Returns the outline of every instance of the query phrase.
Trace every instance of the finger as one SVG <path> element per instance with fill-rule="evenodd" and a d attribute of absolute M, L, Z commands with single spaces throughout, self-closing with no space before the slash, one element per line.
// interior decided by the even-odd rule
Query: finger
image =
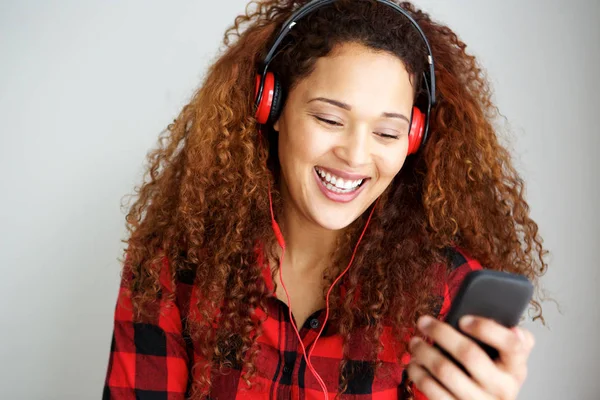
<path fill-rule="evenodd" d="M 411 362 L 421 366 L 447 390 L 460 399 L 468 400 L 475 399 L 484 399 L 488 398 L 482 388 L 478 386 L 476 382 L 469 377 L 453 362 L 442 354 L 440 351 L 419 338 L 413 338 L 410 344 L 410 348 L 412 356 Z"/>
<path fill-rule="evenodd" d="M 411 362 L 407 368 L 408 376 L 415 384 L 418 389 L 429 399 L 444 399 L 452 400 L 457 399 L 452 395 L 435 380 L 423 367 Z"/>
<path fill-rule="evenodd" d="M 485 388 L 500 396 L 504 395 L 511 396 L 517 393 L 527 375 L 527 360 L 529 355 L 529 351 L 526 346 L 526 340 L 523 332 L 514 328 L 507 328 L 490 319 L 472 316 L 468 316 L 463 318 L 459 321 L 459 325 L 463 332 L 482 342 L 491 346 L 497 350 L 499 355 L 499 359 L 496 363 L 497 367 L 505 373 L 506 381 L 501 385 L 493 384 Z"/>
<path fill-rule="evenodd" d="M 509 375 L 498 367 L 477 343 L 448 324 L 429 317 L 430 318 L 423 317 L 418 324 L 419 329 L 446 351 L 463 366 L 484 391 L 499 396 L 512 392 L 516 384 L 515 380 Z"/>
<path fill-rule="evenodd" d="M 528 358 L 535 344 L 535 340 L 533 334 L 525 329 L 523 328 L 515 327 L 510 329 L 525 343 L 526 354 L 527 352 L 527 358 Z M 528 370 L 526 360 L 523 364 L 515 368 L 511 373 L 517 380 L 522 386 L 527 376 Z"/>
<path fill-rule="evenodd" d="M 524 342 L 525 342 L 525 346 L 528 350 L 530 354 L 535 345 L 535 338 L 533 334 L 531 332 L 524 328 L 518 327 L 511 328 L 516 331 L 520 331 L 523 335 L 525 339 Z M 514 332 L 517 333 L 519 336 L 519 332 Z"/>
<path fill-rule="evenodd" d="M 505 365 L 505 370 L 510 370 L 518 368 L 525 365 L 530 352 L 527 346 L 525 334 L 518 328 L 507 328 L 492 320 L 484 318 L 471 316 L 468 316 L 461 319 L 459 323 L 460 328 L 466 333 L 498 350 L 501 362 Z"/>

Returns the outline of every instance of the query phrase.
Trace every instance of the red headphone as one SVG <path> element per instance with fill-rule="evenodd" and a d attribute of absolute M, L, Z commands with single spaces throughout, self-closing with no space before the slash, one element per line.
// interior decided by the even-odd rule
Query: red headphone
<path fill-rule="evenodd" d="M 256 78 L 255 95 L 256 119 L 259 124 L 272 124 L 278 119 L 284 102 L 284 96 L 281 84 L 273 72 L 268 70 L 269 65 L 277 53 L 279 47 L 292 28 L 305 16 L 324 6 L 335 2 L 337 0 L 313 0 L 303 6 L 291 15 L 284 24 L 264 59 L 262 65 L 262 72 L 257 73 Z M 432 107 L 436 101 L 434 60 L 430 45 L 422 29 L 409 13 L 398 5 L 388 0 L 377 0 L 377 2 L 390 7 L 406 18 L 414 27 L 419 34 L 427 50 L 427 57 L 428 69 L 422 73 L 422 81 L 425 88 L 424 99 L 418 99 L 417 103 L 423 106 L 423 110 L 415 106 L 412 111 L 409 135 L 408 155 L 415 154 L 418 150 L 427 140 L 429 128 L 429 118 Z"/>
<path fill-rule="evenodd" d="M 266 74 L 264 82 L 262 94 L 257 106 L 255 116 L 259 124 L 275 123 L 280 114 L 283 103 L 283 97 L 281 85 L 273 73 L 269 71 Z M 412 111 L 409 135 L 408 155 L 416 153 L 423 141 L 426 122 L 425 114 L 419 108 L 415 106 Z M 258 99 L 262 74 L 256 74 L 255 101 L 259 100 Z"/>

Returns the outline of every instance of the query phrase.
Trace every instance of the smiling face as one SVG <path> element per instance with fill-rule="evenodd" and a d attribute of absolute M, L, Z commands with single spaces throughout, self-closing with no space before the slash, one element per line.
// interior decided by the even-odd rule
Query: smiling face
<path fill-rule="evenodd" d="M 399 58 L 386 52 L 378 52 L 359 44 L 348 43 L 337 46 L 329 56 L 318 59 L 312 73 L 299 81 L 290 91 L 282 114 L 273 127 L 279 132 L 279 158 L 281 167 L 284 207 L 313 224 L 331 230 L 343 229 L 359 217 L 386 189 L 405 161 L 408 145 L 409 120 L 413 103 L 413 89 L 408 72 Z"/>

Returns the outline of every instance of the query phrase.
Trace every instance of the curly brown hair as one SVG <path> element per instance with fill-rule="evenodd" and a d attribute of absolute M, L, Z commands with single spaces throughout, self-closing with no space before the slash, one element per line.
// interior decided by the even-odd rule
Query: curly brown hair
<path fill-rule="evenodd" d="M 148 155 L 148 172 L 127 215 L 128 235 L 124 270 L 137 318 L 141 320 L 152 314 L 156 299 L 163 295 L 159 279 L 161 257 L 169 260 L 173 284 L 180 272 L 195 274 L 198 321 L 186 321 L 186 333 L 205 362 L 195 370 L 194 395 L 203 396 L 210 390 L 211 374 L 231 365 L 231 359 L 247 367 L 246 382 L 255 374 L 256 337 L 261 334 L 261 324 L 252 319 L 253 310 L 263 307 L 267 292 L 256 257 L 255 246 L 261 242 L 268 253 L 277 244 L 270 223 L 268 189 L 271 185 L 276 216 L 281 211 L 276 136 L 271 128 L 260 137 L 254 114 L 254 90 L 256 69 L 286 18 L 307 1 L 287 0 L 254 1 L 224 34 L 224 51 L 208 71 L 201 87 L 160 137 L 158 147 Z M 410 157 L 381 197 L 353 265 L 345 279 L 347 291 L 343 297 L 338 286 L 330 293 L 331 317 L 344 339 L 345 354 L 356 327 L 366 324 L 372 349 L 370 356 L 376 368 L 383 322 L 391 322 L 398 339 L 414 328 L 418 316 L 435 311 L 436 277 L 434 266 L 445 262 L 444 249 L 455 246 L 466 250 L 486 268 L 524 274 L 536 284 L 547 267 L 537 224 L 530 218 L 522 180 L 511 163 L 509 152 L 500 144 L 494 122 L 498 116 L 484 72 L 454 32 L 405 1 L 399 4 L 411 14 L 426 34 L 435 57 L 438 102 L 431 115 L 430 138 L 420 153 Z M 296 27 L 272 65 L 287 92 L 313 69 L 317 58 L 327 56 L 338 43 L 354 42 L 399 56 L 412 76 L 419 76 L 425 67 L 422 42 L 410 23 L 389 8 L 372 1 L 340 1 L 317 10 Z M 340 237 L 324 278 L 329 285 L 348 261 L 368 211 L 349 226 Z M 542 316 L 540 302 L 532 301 L 537 318 Z M 398 355 L 406 351 L 406 344 L 399 339 Z M 343 377 L 340 394 L 346 389 L 348 376 Z M 360 281 L 360 296 L 354 296 Z"/>

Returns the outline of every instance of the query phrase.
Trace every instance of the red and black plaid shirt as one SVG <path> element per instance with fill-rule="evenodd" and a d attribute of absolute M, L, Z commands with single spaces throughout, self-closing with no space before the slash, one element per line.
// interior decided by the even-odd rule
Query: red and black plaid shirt
<path fill-rule="evenodd" d="M 177 283 L 175 304 L 167 304 L 163 298 L 157 322 L 149 324 L 133 322 L 131 302 L 122 286 L 115 313 L 114 331 L 103 399 L 174 400 L 185 399 L 190 388 L 190 368 L 197 360 L 190 341 L 186 339 L 182 321 L 190 315 L 190 304 L 195 304 L 193 297 L 193 277 L 180 277 Z M 266 309 L 257 311 L 257 318 L 268 317 L 263 324 L 263 334 L 258 338 L 260 349 L 256 360 L 257 372 L 250 389 L 241 378 L 243 371 L 234 367 L 227 374 L 213 377 L 213 386 L 210 398 L 222 400 L 257 399 L 324 399 L 321 387 L 307 367 L 299 341 L 289 320 L 287 305 L 275 296 L 270 270 L 266 265 L 263 276 L 271 292 Z M 403 380 L 408 378 L 400 363 L 409 361 L 410 356 L 407 352 L 401 361 L 396 357 L 390 328 L 386 327 L 381 337 L 384 349 L 379 355 L 385 373 L 374 376 L 371 364 L 361 359 L 361 346 L 352 344 L 347 367 L 361 372 L 350 379 L 347 390 L 342 397 L 348 399 L 404 399 Z M 311 362 L 325 383 L 331 399 L 335 398 L 339 385 L 339 368 L 342 357 L 342 338 L 331 329 L 328 322 L 312 353 Z M 449 273 L 444 285 L 444 296 L 438 318 L 442 318 L 447 311 L 451 301 L 466 274 L 481 267 L 478 262 L 470 258 L 461 249 L 454 249 L 450 257 Z M 312 345 L 324 320 L 325 310 L 319 310 L 309 317 L 299 331 L 302 341 L 307 349 Z M 172 290 L 168 270 L 168 262 L 164 260 L 162 282 L 165 290 Z M 415 389 L 416 399 L 427 399 Z"/>

